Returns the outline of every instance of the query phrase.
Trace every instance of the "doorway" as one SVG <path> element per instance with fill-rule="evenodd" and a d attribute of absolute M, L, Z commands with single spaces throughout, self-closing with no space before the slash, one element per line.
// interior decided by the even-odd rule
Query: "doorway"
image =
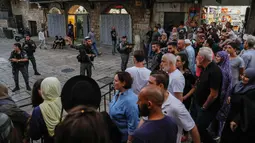
<path fill-rule="evenodd" d="M 77 39 L 82 39 L 88 35 L 89 29 L 89 18 L 87 10 L 82 6 L 77 5 L 73 5 L 69 10 L 68 15 L 68 23 L 70 26 L 70 22 L 73 28 L 73 29 L 69 29 L 68 28 L 68 32 L 70 32 L 70 30 L 74 33 L 74 38 Z"/>
<path fill-rule="evenodd" d="M 37 29 L 37 25 L 36 21 L 29 21 L 29 25 L 31 32 L 31 36 L 37 36 L 38 34 Z"/>
<path fill-rule="evenodd" d="M 183 12 L 165 12 L 164 15 L 164 28 L 166 33 L 169 34 L 172 30 L 173 27 L 177 27 L 179 26 L 181 21 L 184 21 L 185 17 L 185 13 Z"/>
<path fill-rule="evenodd" d="M 103 14 L 101 14 L 100 19 L 100 43 L 103 44 L 108 45 L 112 45 L 112 39 L 110 35 L 113 26 L 114 27 L 115 27 L 118 37 L 127 36 L 127 39 L 130 43 L 132 40 L 132 24 L 131 17 L 126 10 L 122 5 L 114 5 L 105 10 Z"/>

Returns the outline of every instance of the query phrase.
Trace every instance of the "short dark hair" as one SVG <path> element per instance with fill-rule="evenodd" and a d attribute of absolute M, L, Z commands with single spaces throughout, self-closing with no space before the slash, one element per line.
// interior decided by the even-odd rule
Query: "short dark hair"
<path fill-rule="evenodd" d="M 125 82 L 125 86 L 122 88 L 129 89 L 132 87 L 133 80 L 131 76 L 128 72 L 117 72 L 116 74 L 121 82 Z"/>
<path fill-rule="evenodd" d="M 238 50 L 239 50 L 239 47 L 237 43 L 233 42 L 232 42 L 227 45 L 231 46 L 233 49 Z"/>
<path fill-rule="evenodd" d="M 182 62 L 186 62 L 185 63 L 183 66 L 184 69 L 189 69 L 189 63 L 187 55 L 183 53 L 179 53 L 178 56 L 180 56 Z"/>
<path fill-rule="evenodd" d="M 210 38 L 206 40 L 206 42 L 210 47 L 211 49 L 213 47 L 214 41 L 214 40 Z"/>
<path fill-rule="evenodd" d="M 58 143 L 84 142 L 93 143 L 109 143 L 109 138 L 107 130 L 107 126 L 102 115 L 95 109 L 91 107 L 79 106 L 75 107 L 74 107 L 61 123 L 56 127 L 55 136 L 55 142 Z"/>
<path fill-rule="evenodd" d="M 177 42 L 173 41 L 169 43 L 168 42 L 168 46 L 172 46 L 177 47 Z"/>
<path fill-rule="evenodd" d="M 135 58 L 137 62 L 143 62 L 145 58 L 145 55 L 143 51 L 141 50 L 138 50 L 134 51 L 134 58 Z"/>
<path fill-rule="evenodd" d="M 152 41 L 151 45 L 154 45 L 161 46 L 160 42 L 156 41 Z"/>
<path fill-rule="evenodd" d="M 14 46 L 19 47 L 17 48 L 21 49 L 21 44 L 19 43 L 15 43 Z"/>
<path fill-rule="evenodd" d="M 167 90 L 169 83 L 169 75 L 165 72 L 161 70 L 157 70 L 159 71 L 153 71 L 151 74 L 151 76 L 155 78 L 156 79 L 156 83 L 157 85 L 162 84 L 163 84 L 165 90 L 166 88 Z"/>

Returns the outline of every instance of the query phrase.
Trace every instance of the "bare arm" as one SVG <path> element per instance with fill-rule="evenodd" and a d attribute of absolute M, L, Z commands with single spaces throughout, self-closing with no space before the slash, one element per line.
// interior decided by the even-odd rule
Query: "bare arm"
<path fill-rule="evenodd" d="M 218 96 L 218 90 L 217 90 L 210 88 L 210 94 L 207 99 L 203 106 L 206 110 L 215 100 Z"/>
<path fill-rule="evenodd" d="M 183 98 L 183 100 L 185 100 L 189 98 L 195 91 L 195 87 L 193 87 Z"/>
<path fill-rule="evenodd" d="M 174 96 L 182 102 L 183 102 L 183 93 L 181 92 L 174 92 Z"/>
<path fill-rule="evenodd" d="M 200 143 L 200 136 L 198 130 L 196 126 L 195 125 L 193 129 L 192 127 L 192 130 L 190 132 L 192 137 L 193 143 Z"/>

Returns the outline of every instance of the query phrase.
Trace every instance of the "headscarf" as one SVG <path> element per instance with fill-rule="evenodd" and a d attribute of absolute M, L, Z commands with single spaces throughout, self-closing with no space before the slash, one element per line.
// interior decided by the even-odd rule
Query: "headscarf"
<path fill-rule="evenodd" d="M 221 69 L 223 78 L 222 79 L 222 85 L 221 96 L 222 94 L 221 98 L 221 101 L 223 101 L 228 97 L 230 96 L 232 87 L 232 80 L 231 76 L 232 76 L 231 68 L 228 54 L 226 51 L 220 51 L 216 54 L 221 57 L 221 62 L 217 64 L 220 68 Z M 222 97 L 223 96 L 225 97 Z"/>
<path fill-rule="evenodd" d="M 41 84 L 42 97 L 44 100 L 45 101 L 41 104 L 39 106 L 45 122 L 48 132 L 50 136 L 54 136 L 54 134 L 55 126 L 59 123 L 62 106 L 60 97 L 61 91 L 61 85 L 59 81 L 56 77 L 48 77 L 43 80 Z"/>
<path fill-rule="evenodd" d="M 2 99 L 8 97 L 8 91 L 7 87 L 1 84 L 0 85 L 0 99 Z"/>
<path fill-rule="evenodd" d="M 255 68 L 247 68 L 244 73 L 246 77 L 250 78 L 249 79 L 249 82 L 247 84 L 243 84 L 241 80 L 239 83 L 238 82 L 234 88 L 233 92 L 236 94 L 243 94 L 250 90 L 255 89 Z"/>

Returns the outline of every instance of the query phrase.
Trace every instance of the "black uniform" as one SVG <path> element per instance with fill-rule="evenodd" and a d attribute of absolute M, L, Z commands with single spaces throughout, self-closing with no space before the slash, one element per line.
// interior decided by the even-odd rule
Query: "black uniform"
<path fill-rule="evenodd" d="M 35 75 L 40 75 L 37 70 L 36 61 L 34 55 L 34 53 L 36 49 L 36 45 L 34 41 L 32 40 L 27 40 L 23 43 L 22 48 L 23 49 L 27 52 L 28 59 L 31 61 L 34 71 Z M 29 65 L 28 63 L 27 66 Z"/>
<path fill-rule="evenodd" d="M 12 71 L 14 79 L 15 85 L 16 86 L 14 91 L 19 90 L 19 70 L 22 74 L 27 88 L 27 90 L 31 90 L 29 84 L 29 79 L 27 67 L 28 63 L 28 61 L 24 62 L 11 62 L 12 67 Z M 12 59 L 18 59 L 16 60 L 23 59 L 28 59 L 27 53 L 23 50 L 22 49 L 20 53 L 15 52 L 17 51 L 12 51 L 11 55 L 10 56 L 9 60 Z"/>
<path fill-rule="evenodd" d="M 80 75 L 85 75 L 85 69 L 87 72 L 87 76 L 90 77 L 92 76 L 92 69 L 93 63 L 91 62 L 95 60 L 94 59 L 95 56 L 92 50 L 91 46 L 88 45 L 84 45 L 84 44 L 80 46 L 79 49 L 79 55 L 77 57 L 79 63 L 80 61 Z M 91 54 L 93 56 L 88 56 L 87 54 Z"/>
<path fill-rule="evenodd" d="M 119 53 L 120 51 L 121 57 L 121 70 L 124 71 L 126 70 L 129 58 L 129 53 L 132 52 L 132 49 L 127 47 L 128 43 L 129 42 L 124 42 L 120 43 L 120 44 L 118 48 Z"/>

